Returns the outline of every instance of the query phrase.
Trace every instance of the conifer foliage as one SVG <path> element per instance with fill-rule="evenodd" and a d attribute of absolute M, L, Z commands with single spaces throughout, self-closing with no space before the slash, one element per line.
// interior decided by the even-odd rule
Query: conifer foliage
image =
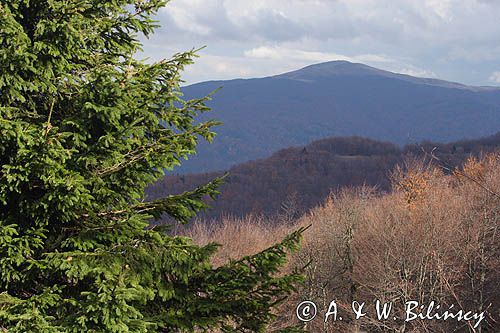
<path fill-rule="evenodd" d="M 272 310 L 300 281 L 300 275 L 275 274 L 285 262 L 287 252 L 297 247 L 302 229 L 292 234 L 282 242 L 260 253 L 216 268 L 211 266 L 210 257 L 217 249 L 217 245 L 195 246 L 189 238 L 168 235 L 160 228 L 148 227 L 151 219 L 167 213 L 181 222 L 187 222 L 206 206 L 201 199 L 206 196 L 216 197 L 220 178 L 191 191 L 148 202 L 144 200 L 144 189 L 195 151 L 198 139 L 212 140 L 215 121 L 196 122 L 197 115 L 208 110 L 204 103 L 207 98 L 184 101 L 179 91 L 180 73 L 196 54 L 192 51 L 176 54 L 171 59 L 150 64 L 133 58 L 141 46 L 138 36 L 151 34 L 156 26 L 151 17 L 168 1 L 154 0 L 0 0 L 0 331 L 23 332 L 168 332 L 216 329 L 227 331 L 262 331 L 273 318 Z"/>

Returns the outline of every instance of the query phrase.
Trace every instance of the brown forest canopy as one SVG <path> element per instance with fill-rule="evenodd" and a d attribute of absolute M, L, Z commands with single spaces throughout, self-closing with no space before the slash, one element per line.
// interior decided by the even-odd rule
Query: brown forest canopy
<path fill-rule="evenodd" d="M 221 188 L 222 193 L 218 200 L 211 203 L 212 208 L 204 213 L 205 218 L 216 218 L 222 215 L 243 216 L 247 214 L 284 215 L 290 218 L 294 218 L 311 208 L 323 202 L 330 193 L 343 187 L 365 185 L 375 186 L 382 191 L 390 190 L 390 173 L 397 164 L 401 164 L 409 155 L 426 159 L 426 153 L 433 151 L 443 162 L 452 167 L 461 165 L 469 156 L 494 151 L 500 149 L 500 132 L 495 135 L 477 140 L 466 140 L 443 144 L 439 143 L 425 142 L 409 145 L 401 148 L 394 144 L 358 137 L 335 137 L 315 141 L 304 147 L 293 147 L 278 151 L 270 157 L 237 165 L 228 170 L 229 174 L 226 183 Z M 171 175 L 166 177 L 148 189 L 149 198 L 154 198 L 169 194 L 177 194 L 223 174 L 223 171 L 199 174 Z"/>
<path fill-rule="evenodd" d="M 331 196 L 321 205 L 312 209 L 297 220 L 287 224 L 271 223 L 269 219 L 258 216 L 247 216 L 241 219 L 224 218 L 218 223 L 193 223 L 184 233 L 200 244 L 215 242 L 223 245 L 213 261 L 218 265 L 266 248 L 300 226 L 311 226 L 305 233 L 301 249 L 292 258 L 287 270 L 305 267 L 306 283 L 279 308 L 275 328 L 298 322 L 295 309 L 301 301 L 310 300 L 317 304 L 320 315 L 304 325 L 307 332 L 316 333 L 362 332 L 430 332 L 434 333 L 465 332 L 500 333 L 500 244 L 498 231 L 500 227 L 500 152 L 485 155 L 479 159 L 470 159 L 451 174 L 446 174 L 437 166 L 422 164 L 421 160 L 408 161 L 403 168 L 396 168 L 391 177 L 391 192 L 381 195 L 366 187 L 346 188 Z M 406 321 L 405 303 L 416 300 L 423 308 L 424 315 L 432 302 L 436 302 L 431 314 L 441 314 L 448 309 L 478 314 L 477 318 L 467 322 L 451 318 L 442 319 Z M 376 300 L 393 303 L 391 314 L 397 319 L 382 321 L 376 319 L 375 305 Z M 353 300 L 365 303 L 366 316 L 355 319 L 351 306 Z M 331 315 L 326 322 L 326 312 L 332 299 L 338 306 L 338 316 L 344 319 L 335 321 Z"/>

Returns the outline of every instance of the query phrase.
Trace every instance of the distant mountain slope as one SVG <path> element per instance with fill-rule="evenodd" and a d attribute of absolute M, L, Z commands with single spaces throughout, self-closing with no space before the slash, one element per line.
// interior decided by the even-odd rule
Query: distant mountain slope
<path fill-rule="evenodd" d="M 185 163 L 177 172 L 196 172 L 222 170 L 241 162 L 268 156 L 274 151 L 294 145 L 303 145 L 313 140 L 333 136 L 348 136 L 355 135 L 402 144 L 427 140 L 444 142 L 468 138 L 476 138 L 496 133 L 500 128 L 500 88 L 486 87 L 472 87 L 440 80 L 419 78 L 388 72 L 364 65 L 340 61 L 335 61 L 306 67 L 301 70 L 265 78 L 204 82 L 182 88 L 186 98 L 194 98 L 206 95 L 219 87 L 223 87 L 208 104 L 214 110 L 204 117 L 223 121 L 224 125 L 215 129 L 218 134 L 212 145 L 201 144 L 198 154 Z"/>
<path fill-rule="evenodd" d="M 293 147 L 278 151 L 269 158 L 244 163 L 230 168 L 228 181 L 221 187 L 222 193 L 218 200 L 211 203 L 212 209 L 205 213 L 204 217 L 218 217 L 223 214 L 241 216 L 251 213 L 272 215 L 283 213 L 284 207 L 287 214 L 294 213 L 299 214 L 323 202 L 330 192 L 346 186 L 359 186 L 364 184 L 378 187 L 382 190 L 390 190 L 389 176 L 395 165 L 402 162 L 407 154 L 423 157 L 424 151 L 430 152 L 436 147 L 435 154 L 450 166 L 458 166 L 471 155 L 478 155 L 482 152 L 492 152 L 500 149 L 500 132 L 493 136 L 476 140 L 466 140 L 445 144 L 426 142 L 401 148 L 393 144 L 357 137 L 338 137 L 319 140 L 303 147 Z M 149 197 L 155 198 L 170 194 L 182 193 L 223 174 L 223 172 L 212 173 L 177 175 L 168 176 L 148 189 Z"/>

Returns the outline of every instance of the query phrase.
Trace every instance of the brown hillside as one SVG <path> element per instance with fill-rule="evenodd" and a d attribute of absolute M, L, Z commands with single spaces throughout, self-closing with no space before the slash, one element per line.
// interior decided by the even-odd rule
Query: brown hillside
<path fill-rule="evenodd" d="M 387 191 L 391 189 L 390 171 L 408 155 L 426 158 L 424 153 L 433 151 L 449 167 L 461 165 L 470 155 L 478 156 L 482 153 L 496 151 L 500 146 L 500 133 L 494 136 L 478 140 L 463 141 L 445 144 L 425 142 L 400 148 L 394 144 L 356 137 L 321 139 L 303 147 L 293 147 L 279 151 L 267 159 L 253 161 L 238 165 L 230 169 L 226 184 L 221 187 L 222 194 L 217 201 L 211 203 L 212 208 L 203 215 L 204 218 L 217 218 L 223 215 L 242 217 L 248 214 L 263 214 L 267 216 L 279 215 L 285 219 L 292 219 L 323 202 L 328 195 L 344 187 L 365 185 L 374 186 L 380 191 Z M 166 195 L 179 193 L 193 188 L 223 174 L 224 172 L 181 175 L 169 175 L 148 190 L 149 197 L 154 198 Z"/>

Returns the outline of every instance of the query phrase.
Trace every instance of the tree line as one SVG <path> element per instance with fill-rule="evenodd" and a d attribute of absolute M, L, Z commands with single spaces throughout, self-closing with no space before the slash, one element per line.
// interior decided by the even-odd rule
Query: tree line
<path fill-rule="evenodd" d="M 336 137 L 319 140 L 303 147 L 293 147 L 278 151 L 270 157 L 237 165 L 228 170 L 228 176 L 220 188 L 221 194 L 216 202 L 210 202 L 211 208 L 199 215 L 208 219 L 216 219 L 225 215 L 240 217 L 250 214 L 262 214 L 286 219 L 299 216 L 308 210 L 322 203 L 329 194 L 345 187 L 366 185 L 373 186 L 382 192 L 391 190 L 390 174 L 393 168 L 409 156 L 424 158 L 430 163 L 441 164 L 446 169 L 452 169 L 462 164 L 471 156 L 476 156 L 497 150 L 500 146 L 500 133 L 492 136 L 475 140 L 465 140 L 449 143 L 423 142 L 400 147 L 393 144 L 359 137 Z M 149 197 L 154 198 L 167 194 L 176 194 L 203 183 L 212 178 L 221 176 L 226 172 L 214 172 L 198 174 L 168 175 L 147 189 Z M 436 155 L 441 161 L 432 160 L 431 153 Z"/>

